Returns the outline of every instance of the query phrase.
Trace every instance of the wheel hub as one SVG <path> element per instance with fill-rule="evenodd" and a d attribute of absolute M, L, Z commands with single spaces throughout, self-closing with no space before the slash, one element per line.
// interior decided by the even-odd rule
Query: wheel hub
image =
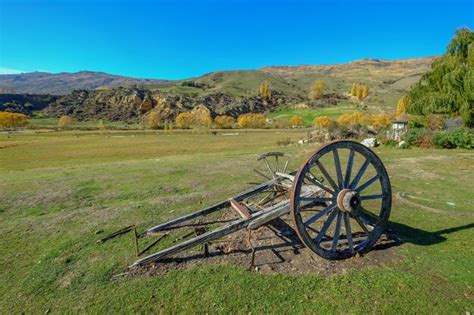
<path fill-rule="evenodd" d="M 341 211 L 348 212 L 352 212 L 360 205 L 361 201 L 359 195 L 356 191 L 349 189 L 342 189 L 338 194 L 337 199 L 337 203 L 338 207 Z"/>

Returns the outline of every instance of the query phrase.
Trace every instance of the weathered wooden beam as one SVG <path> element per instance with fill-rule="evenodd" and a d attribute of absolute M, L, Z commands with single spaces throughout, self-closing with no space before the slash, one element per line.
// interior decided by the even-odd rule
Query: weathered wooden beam
<path fill-rule="evenodd" d="M 131 265 L 131 267 L 136 267 L 144 265 L 149 263 L 158 261 L 177 253 L 193 247 L 197 245 L 209 242 L 213 240 L 221 238 L 238 230 L 245 228 L 249 224 L 250 220 L 242 218 L 244 219 L 239 219 L 229 224 L 223 226 L 213 231 L 210 231 L 163 250 L 138 260 Z"/>
<path fill-rule="evenodd" d="M 249 218 L 252 216 L 248 208 L 244 205 L 231 198 L 229 201 L 232 209 L 233 209 L 243 218 Z"/>

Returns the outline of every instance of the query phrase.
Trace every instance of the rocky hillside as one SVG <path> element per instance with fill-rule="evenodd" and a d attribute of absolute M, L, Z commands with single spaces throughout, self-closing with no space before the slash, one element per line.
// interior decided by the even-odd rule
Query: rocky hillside
<path fill-rule="evenodd" d="M 50 97 L 50 101 L 32 105 L 35 110 L 43 109 L 46 114 L 53 116 L 70 115 L 80 120 L 98 119 L 134 121 L 150 110 L 158 111 L 163 119 L 173 119 L 180 112 L 189 110 L 201 104 L 209 109 L 213 115 L 225 114 L 233 116 L 248 112 L 268 112 L 282 105 L 293 105 L 313 107 L 335 105 L 341 102 L 350 102 L 348 93 L 352 84 L 359 81 L 369 86 L 369 95 L 364 101 L 364 106 L 378 110 L 393 109 L 398 98 L 402 95 L 428 71 L 434 58 L 426 58 L 391 61 L 387 60 L 369 59 L 360 60 L 345 64 L 313 66 L 267 67 L 258 70 L 213 72 L 197 78 L 179 81 L 168 81 L 138 80 L 143 85 L 135 86 L 126 83 L 136 82 L 128 78 L 112 76 L 116 79 L 106 80 L 107 75 L 88 72 L 76 73 L 74 77 L 35 73 L 20 75 L 16 81 L 21 82 L 21 78 L 27 76 L 43 76 L 44 80 L 40 80 L 45 88 L 38 91 L 52 91 L 56 85 L 56 92 L 60 86 L 63 92 L 78 86 L 83 87 L 64 95 Z M 323 79 L 326 85 L 323 98 L 317 101 L 309 101 L 308 96 L 309 90 L 314 81 Z M 7 110 L 24 111 L 21 104 L 26 104 L 24 94 L 17 94 L 15 101 L 10 96 Z M 273 98 L 267 100 L 258 96 L 259 85 L 266 80 L 269 84 Z M 24 81 L 24 90 L 37 90 L 38 85 L 29 86 Z M 105 84 L 114 85 L 126 85 L 113 88 L 97 88 Z M 55 76 L 55 81 L 48 81 L 47 76 Z M 0 76 L 0 81 L 6 77 L 11 79 L 16 76 Z M 95 79 L 80 80 L 82 76 Z M 5 106 L 0 97 L 0 106 Z M 53 84 L 48 90 L 49 83 Z"/>
<path fill-rule="evenodd" d="M 85 71 L 71 73 L 65 72 L 56 74 L 43 72 L 36 72 L 17 74 L 0 75 L 0 89 L 19 94 L 46 94 L 61 95 L 70 93 L 76 89 L 82 89 L 91 90 L 103 88 L 112 88 L 122 86 L 134 86 L 153 85 L 166 83 L 166 80 L 138 79 L 99 72 Z"/>
<path fill-rule="evenodd" d="M 198 106 L 204 106 L 209 109 L 213 116 L 225 114 L 236 117 L 242 113 L 253 112 L 265 112 L 291 101 L 287 97 L 275 95 L 271 100 L 266 100 L 256 96 L 252 97 L 237 97 L 220 93 L 203 96 L 193 96 L 170 94 L 165 94 L 160 92 L 135 88 L 118 88 L 111 90 L 95 91 L 77 90 L 56 100 L 43 110 L 48 115 L 58 117 L 62 115 L 70 115 L 79 120 L 98 119 L 104 119 L 112 121 L 135 121 L 144 114 L 152 110 L 158 112 L 163 120 L 173 120 L 178 113 L 191 110 Z"/>

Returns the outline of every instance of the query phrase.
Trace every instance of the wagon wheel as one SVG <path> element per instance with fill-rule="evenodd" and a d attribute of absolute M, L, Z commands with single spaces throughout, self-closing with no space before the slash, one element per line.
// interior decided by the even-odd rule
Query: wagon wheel
<path fill-rule="evenodd" d="M 276 180 L 280 178 L 278 174 L 281 173 L 285 174 L 288 172 L 288 168 L 290 159 L 284 153 L 280 152 L 269 152 L 259 156 L 257 160 L 259 163 L 258 167 L 253 169 L 255 172 L 266 180 Z M 269 203 L 273 204 L 278 197 L 282 197 L 288 194 L 288 189 L 283 187 L 277 184 L 272 186 L 270 191 L 265 192 L 265 197 L 256 203 L 262 206 L 266 205 Z"/>
<path fill-rule="evenodd" d="M 365 253 L 371 249 L 385 229 L 391 210 L 391 188 L 389 178 L 385 168 L 381 161 L 374 152 L 359 143 L 351 141 L 337 141 L 322 147 L 306 160 L 297 173 L 291 192 L 290 203 L 291 213 L 299 238 L 306 246 L 319 255 L 327 259 L 342 259 L 352 256 L 357 253 Z M 303 194 L 310 189 L 318 189 L 321 193 L 308 196 Z M 318 180 L 318 175 L 323 176 L 326 180 L 327 185 Z"/>

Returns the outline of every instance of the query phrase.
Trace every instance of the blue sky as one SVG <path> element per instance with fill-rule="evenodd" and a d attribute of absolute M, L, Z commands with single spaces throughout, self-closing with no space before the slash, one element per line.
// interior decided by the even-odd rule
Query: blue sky
<path fill-rule="evenodd" d="M 457 28 L 464 26 L 474 28 L 474 0 L 415 1 L 295 1 L 285 0 L 261 1 L 237 0 L 167 1 L 49 0 L 0 0 L 0 72 L 29 71 L 68 72 L 84 70 L 99 71 L 136 77 L 174 79 L 198 76 L 215 70 L 253 69 L 269 65 L 326 64 L 346 62 L 362 58 L 398 59 L 442 54 Z"/>

